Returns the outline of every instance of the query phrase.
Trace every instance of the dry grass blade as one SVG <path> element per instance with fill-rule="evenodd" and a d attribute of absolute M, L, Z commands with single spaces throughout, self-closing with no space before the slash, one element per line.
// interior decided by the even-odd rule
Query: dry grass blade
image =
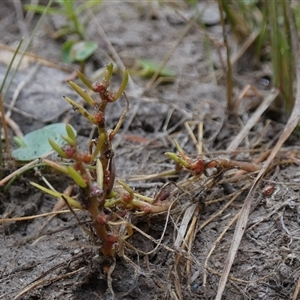
<path fill-rule="evenodd" d="M 31 290 L 32 290 L 37 287 L 43 284 L 51 282 L 52 283 L 59 280 L 63 278 L 66 278 L 74 275 L 82 271 L 86 267 L 81 267 L 81 268 L 74 271 L 70 272 L 66 274 L 61 275 L 51 279 L 42 279 L 29 286 L 26 288 L 16 296 L 12 299 L 14 300 L 18 300 L 22 296 Z"/>
<path fill-rule="evenodd" d="M 88 9 L 89 14 L 91 18 L 96 26 L 96 29 L 99 35 L 105 42 L 115 62 L 122 71 L 123 73 L 126 69 L 125 66 L 117 52 L 109 40 L 106 34 L 98 20 L 96 18 L 91 9 Z M 133 106 L 135 107 L 131 107 L 131 113 L 126 124 L 123 125 L 124 127 L 121 134 L 115 139 L 114 144 L 115 149 L 117 149 L 124 139 L 125 134 L 128 132 L 130 125 L 138 112 L 140 105 L 141 101 L 137 101 L 137 103 Z M 140 96 L 144 93 L 143 89 L 138 86 L 133 80 L 131 76 L 129 76 L 128 81 L 128 86 L 130 89 L 130 95 L 133 97 L 140 98 Z"/>
<path fill-rule="evenodd" d="M 215 241 L 208 254 L 205 260 L 204 266 L 207 270 L 208 264 L 209 258 L 210 258 L 217 245 L 221 240 L 230 227 L 234 224 L 239 216 L 239 213 L 238 213 L 231 219 L 229 223 L 224 229 L 219 236 Z M 204 273 L 203 276 L 203 286 L 206 286 L 207 278 L 207 273 Z"/>
<path fill-rule="evenodd" d="M 186 240 L 188 241 L 188 254 L 191 255 L 192 251 L 193 244 L 196 236 L 196 232 L 198 220 L 199 218 L 200 206 L 198 206 L 195 211 L 192 221 L 191 220 L 191 225 L 188 232 L 186 236 Z M 192 272 L 191 262 L 187 260 L 186 265 L 186 272 L 188 276 L 188 284 L 189 288 L 190 288 L 192 280 L 191 276 Z"/>
<path fill-rule="evenodd" d="M 18 169 L 7 176 L 0 181 L 0 187 L 4 185 L 6 183 L 11 179 L 14 177 L 19 175 L 24 171 L 38 163 L 39 163 L 40 160 L 38 159 L 36 159 Z"/>
<path fill-rule="evenodd" d="M 49 67 L 50 68 L 59 69 L 61 70 L 69 73 L 74 71 L 74 67 L 72 66 L 70 66 L 60 62 L 52 62 L 33 53 L 28 52 L 21 50 L 23 51 L 18 51 L 19 54 L 25 56 L 29 62 L 35 62 L 43 66 Z M 7 51 L 12 52 L 14 53 L 16 50 L 16 48 L 3 44 L 0 43 L 0 49 L 3 50 Z"/>
<path fill-rule="evenodd" d="M 89 8 L 87 10 L 91 18 L 96 26 L 95 26 L 97 31 L 99 35 L 105 42 L 115 62 L 121 70 L 123 72 L 125 72 L 126 68 L 117 52 L 108 38 L 100 23 L 96 18 L 92 10 Z M 131 76 L 129 76 L 128 83 L 129 88 L 130 86 L 130 91 L 132 95 L 134 92 L 134 96 L 139 97 L 143 92 L 141 88 L 132 80 Z"/>
<path fill-rule="evenodd" d="M 246 198 L 239 217 L 234 234 L 232 243 L 227 256 L 222 274 L 219 283 L 217 294 L 215 300 L 221 300 L 222 296 L 229 274 L 232 265 L 238 249 L 242 238 L 246 228 L 250 211 L 251 205 L 253 201 L 253 194 L 257 188 L 260 181 L 270 166 L 278 152 L 283 144 L 291 134 L 298 124 L 300 119 L 300 66 L 298 63 L 296 73 L 296 87 L 297 87 L 294 107 L 291 115 L 280 137 L 275 146 L 271 152 L 266 162 L 257 176 Z M 291 27 L 291 38 L 293 50 L 293 54 L 295 55 L 295 61 L 300 61 L 299 49 L 298 44 L 298 37 L 293 20 L 291 9 L 289 5 L 287 7 L 288 14 L 291 21 L 290 23 Z"/>
<path fill-rule="evenodd" d="M 174 245 L 175 248 L 179 248 L 185 238 L 185 235 L 187 231 L 188 227 L 189 224 L 194 214 L 196 208 L 198 204 L 192 204 L 186 209 L 184 215 L 182 219 L 180 229 L 179 227 L 178 232 Z"/>
<path fill-rule="evenodd" d="M 8 87 L 5 93 L 4 92 L 4 97 L 2 97 L 2 92 L 4 88 L 6 80 L 8 79 L 8 75 L 16 58 L 16 56 L 22 44 L 23 40 L 22 38 L 18 46 L 11 59 L 5 75 L 0 87 L 0 106 L 1 116 L 2 120 L 4 137 L 5 138 L 6 152 L 9 159 L 11 155 L 10 145 L 9 143 L 7 125 L 8 123 L 6 119 L 10 119 L 6 117 L 4 107 L 4 103 L 5 97 L 9 89 Z M 0 161 L 3 166 L 2 142 L 2 140 L 0 140 L 1 153 L 0 154 Z M 0 173 L 0 177 L 2 178 L 2 170 Z"/>
<path fill-rule="evenodd" d="M 37 63 L 32 69 L 29 73 L 18 85 L 15 91 L 11 101 L 9 105 L 9 107 L 6 113 L 6 117 L 10 118 L 12 113 L 12 111 L 21 92 L 28 84 L 28 83 L 32 78 L 34 76 L 40 65 Z"/>
<path fill-rule="evenodd" d="M 230 201 L 229 201 L 220 209 L 214 214 L 205 221 L 203 222 L 199 228 L 199 230 L 201 230 L 210 223 L 224 212 L 242 193 L 246 189 L 250 187 L 248 186 L 246 186 L 246 187 L 242 189 L 238 192 L 234 194 Z"/>
<path fill-rule="evenodd" d="M 149 81 L 147 85 L 146 90 L 150 90 L 158 77 L 160 73 L 174 52 L 176 50 L 183 39 L 192 27 L 192 25 L 191 24 L 187 24 L 185 28 L 184 28 L 173 46 L 165 56 L 163 60 Z"/>
<path fill-rule="evenodd" d="M 261 116 L 264 112 L 270 105 L 277 96 L 278 96 L 279 92 L 277 89 L 273 89 L 270 93 L 263 101 L 256 111 L 252 116 L 244 127 L 231 143 L 227 149 L 227 151 L 231 152 L 236 150 L 238 146 L 241 142 L 248 134 L 251 129 L 258 121 Z"/>
<path fill-rule="evenodd" d="M 61 210 L 57 211 L 54 211 L 37 215 L 28 216 L 24 217 L 8 218 L 6 218 L 0 219 L 0 224 L 3 223 L 9 222 L 22 221 L 26 221 L 35 219 L 39 218 L 44 217 L 55 215 L 55 216 L 61 214 L 67 214 L 71 213 L 70 210 Z M 79 211 L 79 209 L 74 209 L 75 211 Z"/>

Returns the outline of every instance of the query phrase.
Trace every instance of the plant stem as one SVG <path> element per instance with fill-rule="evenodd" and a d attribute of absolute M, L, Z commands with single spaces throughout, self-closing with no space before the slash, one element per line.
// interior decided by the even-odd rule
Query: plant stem
<path fill-rule="evenodd" d="M 226 76 L 227 97 L 227 113 L 229 113 L 232 111 L 233 105 L 232 97 L 233 93 L 233 85 L 232 68 L 230 58 L 230 50 L 227 37 L 226 29 L 225 25 L 223 3 L 221 2 L 225 0 L 218 0 L 219 9 L 223 34 L 224 43 L 226 48 L 226 59 L 227 63 Z"/>

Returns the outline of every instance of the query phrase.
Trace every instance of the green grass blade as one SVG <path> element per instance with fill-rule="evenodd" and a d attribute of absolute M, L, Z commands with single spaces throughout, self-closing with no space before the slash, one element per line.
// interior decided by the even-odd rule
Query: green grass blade
<path fill-rule="evenodd" d="M 45 10 L 47 11 L 47 14 L 53 14 L 51 15 L 57 14 L 64 15 L 65 13 L 62 9 L 58 9 L 49 7 L 48 9 L 46 10 L 47 7 L 48 6 L 39 5 L 35 5 L 27 4 L 29 5 L 24 5 L 25 10 L 30 11 L 32 11 L 36 13 L 43 14 Z"/>

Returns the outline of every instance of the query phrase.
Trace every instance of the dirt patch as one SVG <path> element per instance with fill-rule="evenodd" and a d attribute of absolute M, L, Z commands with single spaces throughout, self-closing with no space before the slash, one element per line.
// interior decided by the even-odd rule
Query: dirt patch
<path fill-rule="evenodd" d="M 136 57 L 161 62 L 170 49 L 174 49 L 167 66 L 177 73 L 175 82 L 158 85 L 143 93 L 136 92 L 146 90 L 148 79 L 133 76 L 134 85 L 129 85 L 127 95 L 130 100 L 130 109 L 119 136 L 115 141 L 117 176 L 143 194 L 153 196 L 170 179 L 182 188 L 171 195 L 177 200 L 171 212 L 152 216 L 129 215 L 131 222 L 136 228 L 124 251 L 114 258 L 104 258 L 91 239 L 82 229 L 72 213 L 20 222 L 6 223 L 1 226 L 0 299 L 210 299 L 214 299 L 225 260 L 231 243 L 235 225 L 234 217 L 238 214 L 256 174 L 243 174 L 234 179 L 235 170 L 224 172 L 215 182 L 204 176 L 189 181 L 186 173 L 172 179 L 158 178 L 142 180 L 144 175 L 155 174 L 174 169 L 174 164 L 163 154 L 167 151 L 175 151 L 173 141 L 174 137 L 187 153 L 197 155 L 197 148 L 190 135 L 190 131 L 203 138 L 203 151 L 208 158 L 229 157 L 226 149 L 250 118 L 261 100 L 254 98 L 242 100 L 240 115 L 228 118 L 226 111 L 226 91 L 223 76 L 216 84 L 211 68 L 219 69 L 217 50 L 213 47 L 207 50 L 204 35 L 192 25 L 176 48 L 175 44 L 187 25 L 171 5 L 139 2 L 133 3 L 104 1 L 96 15 L 110 42 L 126 66 L 133 69 Z M 222 299 L 292 299 L 300 274 L 299 226 L 300 222 L 299 189 L 299 168 L 296 163 L 299 156 L 299 134 L 295 133 L 288 141 L 275 162 L 276 166 L 264 178 L 255 196 L 256 202 L 253 206 L 248 225 L 237 255 Z M 92 128 L 84 119 L 70 109 L 61 96 L 66 95 L 78 100 L 63 80 L 70 75 L 60 65 L 60 43 L 50 38 L 49 29 L 57 20 L 49 17 L 33 41 L 32 51 L 45 60 L 32 59 L 17 73 L 6 101 L 8 105 L 19 85 L 33 69 L 38 68 L 21 90 L 11 117 L 25 133 L 49 123 L 68 119 L 76 129 L 84 147 L 87 142 Z M 14 182 L 6 194 L 1 194 L 0 211 L 3 218 L 27 216 L 50 212 L 56 200 L 38 192 L 29 185 L 30 179 L 38 180 L 37 174 L 28 172 Z M 230 158 L 237 160 L 252 161 L 272 147 L 283 127 L 271 110 L 262 116 Z M 9 53 L 3 45 L 15 46 L 22 34 L 14 7 L 10 1 L 5 1 L 1 10 L 0 32 L 1 52 Z M 99 51 L 86 68 L 91 72 L 109 62 L 110 53 L 107 44 L 99 35 L 95 24 L 90 22 L 87 33 L 99 44 Z M 235 75 L 235 97 L 247 83 L 254 84 L 264 96 L 269 94 L 269 86 L 262 88 L 261 77 L 248 65 L 247 72 L 237 68 Z M 107 116 L 108 127 L 114 128 L 125 105 L 121 100 L 110 107 Z M 186 246 L 177 233 L 187 219 L 189 227 L 194 222 L 193 242 Z M 221 26 L 217 20 L 206 29 L 214 39 L 222 41 Z M 68 185 L 58 175 L 44 173 L 55 187 L 61 191 Z M 2 81 L 9 60 L 0 61 L 0 81 Z M 90 219 L 85 212 L 77 213 L 82 224 L 88 226 Z M 190 14 L 191 10 L 185 6 L 176 8 L 183 14 Z M 115 264 L 114 272 L 108 277 L 108 268 Z M 28 26 L 29 33 L 38 19 L 34 19 Z M 248 62 L 248 57 L 241 57 L 239 63 Z M 116 87 L 120 79 L 117 74 L 114 78 Z M 264 191 L 269 186 L 270 194 Z M 46 62 L 53 62 L 52 68 Z"/>

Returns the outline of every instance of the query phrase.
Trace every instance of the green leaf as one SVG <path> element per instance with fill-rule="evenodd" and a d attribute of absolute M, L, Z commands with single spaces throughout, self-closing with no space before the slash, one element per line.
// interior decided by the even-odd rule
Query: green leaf
<path fill-rule="evenodd" d="M 125 70 L 124 73 L 122 82 L 119 89 L 114 96 L 114 99 L 117 100 L 122 94 L 127 86 L 129 74 L 128 75 L 128 70 Z"/>
<path fill-rule="evenodd" d="M 17 146 L 21 148 L 22 147 L 26 147 L 26 145 L 23 140 L 22 138 L 16 136 L 14 137 L 13 138 L 13 139 Z"/>
<path fill-rule="evenodd" d="M 68 174 L 75 182 L 78 185 L 82 188 L 88 187 L 87 186 L 87 184 L 80 174 L 71 166 L 67 166 L 66 169 L 67 167 Z"/>
<path fill-rule="evenodd" d="M 74 61 L 70 54 L 72 46 L 77 42 L 74 40 L 66 40 L 68 41 L 64 42 L 61 48 L 62 57 L 62 61 L 65 63 L 72 63 Z"/>
<path fill-rule="evenodd" d="M 76 146 L 76 140 L 72 140 L 69 136 L 63 135 L 62 134 L 62 138 L 66 141 L 66 143 L 73 147 Z"/>
<path fill-rule="evenodd" d="M 66 130 L 69 137 L 71 139 L 76 142 L 76 132 L 74 131 L 72 126 L 68 124 L 66 126 Z"/>
<path fill-rule="evenodd" d="M 62 2 L 61 5 L 64 6 L 65 9 L 67 13 L 67 15 L 71 15 L 74 14 L 74 0 L 63 0 L 65 1 L 60 1 Z"/>
<path fill-rule="evenodd" d="M 93 115 L 88 112 L 83 106 L 66 96 L 64 96 L 64 99 L 69 103 L 72 105 L 73 109 L 77 109 L 78 112 L 86 118 L 90 122 L 93 124 L 95 124 L 95 121 Z"/>
<path fill-rule="evenodd" d="M 113 71 L 113 65 L 114 64 L 110 63 L 106 65 L 106 69 L 104 77 L 105 81 L 109 82 L 111 78 Z"/>
<path fill-rule="evenodd" d="M 50 138 L 49 137 L 48 141 L 51 146 L 52 147 L 54 151 L 56 151 L 58 155 L 59 155 L 63 158 L 67 158 L 67 155 L 66 154 L 61 147 Z"/>
<path fill-rule="evenodd" d="M 84 61 L 94 53 L 97 48 L 98 47 L 96 42 L 92 41 L 81 41 L 76 43 L 71 47 L 70 52 L 70 54 L 71 58 L 75 61 L 80 61 L 78 62 Z"/>
<path fill-rule="evenodd" d="M 103 0 L 90 0 L 88 1 L 87 1 L 82 4 L 76 8 L 76 10 L 77 14 L 78 14 L 89 8 L 99 5 L 102 1 Z"/>
<path fill-rule="evenodd" d="M 79 86 L 75 83 L 71 81 L 68 81 L 69 85 L 75 90 L 77 94 L 79 94 L 89 105 L 93 106 L 94 102 L 93 98 L 84 90 Z M 84 75 L 79 72 L 78 73 L 78 77 Z M 92 84 L 91 87 L 93 88 Z M 80 78 L 81 80 L 83 79 L 81 78 Z"/>
<path fill-rule="evenodd" d="M 17 160 L 22 161 L 28 161 L 47 156 L 52 152 L 52 148 L 47 139 L 52 139 L 55 143 L 61 146 L 65 143 L 64 139 L 60 136 L 67 135 L 66 128 L 66 123 L 56 123 L 44 127 L 40 129 L 31 132 L 24 136 L 23 141 L 22 141 L 25 146 L 21 148 L 16 149 L 12 151 L 12 157 Z M 75 129 L 72 130 L 76 133 Z"/>
<path fill-rule="evenodd" d="M 30 184 L 43 191 L 44 192 L 57 198 L 61 198 L 64 197 L 70 205 L 80 209 L 82 209 L 82 207 L 80 203 L 71 197 L 67 195 L 66 194 L 51 190 L 40 185 L 34 182 L 30 182 Z"/>
<path fill-rule="evenodd" d="M 140 76 L 146 77 L 150 77 L 158 70 L 159 66 L 159 64 L 149 60 L 137 60 L 137 62 L 141 68 L 142 69 L 139 73 Z M 175 77 L 176 75 L 177 74 L 173 71 L 165 67 L 159 72 L 161 73 L 157 74 L 162 77 Z"/>
<path fill-rule="evenodd" d="M 82 73 L 79 71 L 77 71 L 77 75 L 80 80 L 81 80 L 83 84 L 91 90 L 94 90 L 94 87 L 93 86 L 83 73 Z"/>

